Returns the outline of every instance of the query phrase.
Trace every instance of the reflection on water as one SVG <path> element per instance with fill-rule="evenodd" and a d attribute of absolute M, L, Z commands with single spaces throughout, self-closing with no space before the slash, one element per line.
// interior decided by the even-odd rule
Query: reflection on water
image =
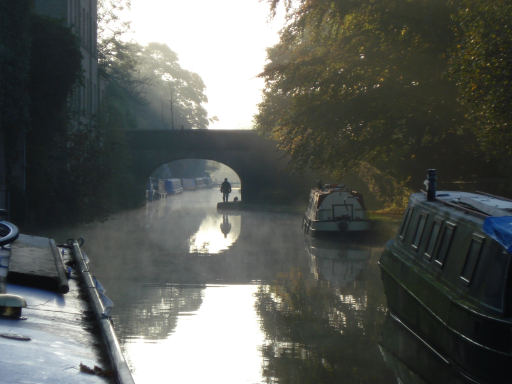
<path fill-rule="evenodd" d="M 395 381 L 388 367 L 384 364 L 377 346 L 380 327 L 386 314 L 385 300 L 378 276 L 377 253 L 371 250 L 338 243 L 343 252 L 338 253 L 332 243 L 316 240 L 314 246 L 310 244 L 306 247 L 312 267 L 311 276 L 292 269 L 288 274 L 279 276 L 272 285 L 259 287 L 257 304 L 267 338 L 264 353 L 266 364 L 264 373 L 272 382 L 315 383 L 390 383 Z"/>
<path fill-rule="evenodd" d="M 241 219 L 240 215 L 235 216 L 226 213 L 222 214 L 211 214 L 204 218 L 195 234 L 190 237 L 189 242 L 190 243 L 189 250 L 190 253 L 211 254 L 216 254 L 229 248 L 237 239 L 240 233 L 241 225 Z"/>
<path fill-rule="evenodd" d="M 341 288 L 355 282 L 358 277 L 365 268 L 371 256 L 371 252 L 370 248 L 355 244 L 349 243 L 340 248 L 340 241 L 317 240 L 306 236 L 306 250 L 309 255 L 311 263 L 311 272 L 316 279 L 324 280 L 329 282 L 334 286 Z"/>
<path fill-rule="evenodd" d="M 92 267 L 114 301 L 113 321 L 122 346 L 137 383 L 302 383 L 307 384 L 354 383 L 391 384 L 403 379 L 389 356 L 395 356 L 383 342 L 383 325 L 387 316 L 386 300 L 377 262 L 388 234 L 365 241 L 330 240 L 305 238 L 301 231 L 301 215 L 253 212 L 223 215 L 215 209 L 221 194 L 206 191 L 195 191 L 151 203 L 148 207 L 116 216 L 105 222 L 82 227 L 59 238 L 84 235 L 86 241 L 85 248 L 92 262 Z M 396 227 L 384 226 L 392 233 Z"/>
<path fill-rule="evenodd" d="M 259 320 L 253 304 L 256 286 L 245 285 L 243 286 L 206 286 L 202 291 L 202 298 L 200 307 L 176 313 L 174 317 L 176 322 L 173 332 L 163 337 L 157 342 L 149 343 L 141 337 L 125 340 L 124 349 L 134 368 L 134 375 L 137 383 L 157 383 L 161 382 L 190 383 L 264 383 L 260 367 L 261 361 L 261 352 L 258 347 L 264 343 L 264 336 L 260 328 Z M 187 287 L 182 290 L 187 295 Z M 144 319 L 139 320 L 144 323 Z"/>
<path fill-rule="evenodd" d="M 140 341 L 147 342 L 157 342 L 166 338 L 174 332 L 180 316 L 197 311 L 203 302 L 203 294 L 205 287 L 192 285 L 188 286 L 160 285 L 145 284 L 143 285 L 135 285 L 127 300 L 115 304 L 123 307 L 129 306 L 130 310 L 117 325 L 118 336 L 128 344 Z"/>

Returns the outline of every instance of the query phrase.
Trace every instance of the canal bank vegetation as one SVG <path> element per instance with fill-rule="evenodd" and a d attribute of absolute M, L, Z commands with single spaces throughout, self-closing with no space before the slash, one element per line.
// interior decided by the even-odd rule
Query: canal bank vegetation
<path fill-rule="evenodd" d="M 73 190 L 76 172 L 75 164 L 70 158 L 75 148 L 81 145 L 68 127 L 69 119 L 68 98 L 74 86 L 80 84 L 81 74 L 81 57 L 78 39 L 61 21 L 34 14 L 31 1 L 17 1 L 15 2 L 2 2 L 0 6 L 1 27 L 0 32 L 1 49 L 0 78 L 0 124 L 5 154 L 5 182 L 11 197 L 11 208 L 13 217 L 28 220 L 38 217 L 43 220 L 55 217 L 55 211 L 50 206 L 61 208 L 66 211 L 70 208 L 64 201 Z"/>
<path fill-rule="evenodd" d="M 205 93 L 205 86 L 199 75 L 186 70 L 180 66 L 177 54 L 164 44 L 153 43 L 143 46 L 127 40 L 125 36 L 130 31 L 130 24 L 123 21 L 121 16 L 126 7 L 129 7 L 129 1 L 101 0 L 99 4 L 98 37 L 98 51 L 99 63 L 105 82 L 96 128 L 97 134 L 95 148 L 100 148 L 94 162 L 94 167 L 99 174 L 101 182 L 94 183 L 96 199 L 88 211 L 92 213 L 83 219 L 90 220 L 105 216 L 118 211 L 132 208 L 141 204 L 143 196 L 136 195 L 133 191 L 141 190 L 135 184 L 131 170 L 135 160 L 131 157 L 125 132 L 129 130 L 160 129 L 203 129 L 208 127 L 207 113 L 203 105 L 207 100 Z"/>
<path fill-rule="evenodd" d="M 290 154 L 297 169 L 310 168 L 326 171 L 332 180 L 351 180 L 369 191 L 379 207 L 396 208 L 404 207 L 409 191 L 421 188 L 426 168 L 439 168 L 441 188 L 469 187 L 507 195 L 512 194 L 512 184 L 507 176 L 511 170 L 512 138 L 510 101 L 512 97 L 512 18 L 511 5 L 504 1 L 488 2 L 481 0 L 385 0 L 381 1 L 363 0 L 310 0 L 290 1 L 268 0 L 272 11 L 284 5 L 287 10 L 288 24 L 281 30 L 279 43 L 268 50 L 268 62 L 260 76 L 265 80 L 264 97 L 256 117 L 257 128 L 261 133 L 278 141 L 281 148 Z"/>
<path fill-rule="evenodd" d="M 166 45 L 154 43 L 142 46 L 125 39 L 131 24 L 122 21 L 122 15 L 130 1 L 100 0 L 98 6 L 98 41 L 99 79 L 101 99 L 97 114 L 90 119 L 80 111 L 73 110 L 73 97 L 83 82 L 79 39 L 64 21 L 39 15 L 34 10 L 32 1 L 0 2 L 0 141 L 0 155 L 6 158 L 6 175 L 0 175 L 0 188 L 5 184 L 10 194 L 11 218 L 20 224 L 53 224 L 89 221 L 105 217 L 114 212 L 141 204 L 143 197 L 133 193 L 136 189 L 130 169 L 134 160 L 131 156 L 125 135 L 126 130 L 141 129 L 178 129 L 207 128 L 208 118 L 203 104 L 207 102 L 204 83 L 198 75 L 182 68 L 179 64 L 177 55 Z"/>

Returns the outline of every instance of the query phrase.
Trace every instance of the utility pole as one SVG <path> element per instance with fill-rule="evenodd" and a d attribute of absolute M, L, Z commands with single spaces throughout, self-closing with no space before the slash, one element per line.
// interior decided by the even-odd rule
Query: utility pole
<path fill-rule="evenodd" d="M 170 87 L 169 86 L 170 96 L 170 103 L 171 121 L 171 129 L 175 129 L 174 122 L 174 104 L 172 88 Z"/>

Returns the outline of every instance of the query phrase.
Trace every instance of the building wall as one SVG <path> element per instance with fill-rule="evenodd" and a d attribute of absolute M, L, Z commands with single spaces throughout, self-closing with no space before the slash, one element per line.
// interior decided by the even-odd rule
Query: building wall
<path fill-rule="evenodd" d="M 83 85 L 77 86 L 70 100 L 73 119 L 73 126 L 76 128 L 85 128 L 89 127 L 94 123 L 94 119 L 98 110 L 99 98 L 97 52 L 97 0 L 35 0 L 35 9 L 38 13 L 63 20 L 80 39 L 80 46 L 82 57 Z"/>

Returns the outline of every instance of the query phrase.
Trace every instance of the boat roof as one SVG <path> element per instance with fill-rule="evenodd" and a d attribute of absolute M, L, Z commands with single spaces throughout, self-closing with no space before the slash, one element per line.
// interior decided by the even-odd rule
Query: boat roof
<path fill-rule="evenodd" d="M 436 201 L 444 204 L 449 207 L 463 211 L 479 218 L 482 222 L 482 230 L 488 235 L 504 247 L 508 253 L 512 253 L 512 200 L 502 197 L 480 192 L 446 191 L 438 191 L 436 194 Z M 426 200 L 424 192 L 421 197 Z"/>
<path fill-rule="evenodd" d="M 63 248 L 57 248 L 51 239 L 20 234 L 17 240 L 4 248 L 0 248 L 0 290 L 3 306 L 21 308 L 21 318 L 0 316 L 0 382 L 4 383 L 112 383 L 115 377 L 108 369 L 109 361 L 105 351 L 100 350 L 102 339 L 98 328 L 95 328 L 94 314 L 85 298 L 80 281 L 74 278 L 67 279 L 67 289 L 63 291 L 50 281 L 57 276 L 55 252 L 65 253 Z M 13 297 L 19 298 L 13 304 Z M 105 377 L 108 372 L 111 377 Z"/>
<path fill-rule="evenodd" d="M 482 216 L 508 216 L 512 215 L 512 200 L 502 197 L 480 192 L 448 191 L 436 191 L 436 200 L 451 206 Z"/>
<path fill-rule="evenodd" d="M 349 193 L 356 192 L 349 189 L 343 184 L 326 184 L 321 188 L 316 187 L 311 190 L 312 193 L 317 193 L 323 195 L 329 194 L 335 192 L 345 192 Z"/>
<path fill-rule="evenodd" d="M 106 383 L 113 382 L 112 378 L 81 372 L 82 365 L 92 369 L 96 366 L 104 368 L 97 345 L 100 340 L 88 329 L 92 326 L 86 321 L 87 309 L 83 300 L 78 297 L 78 288 L 73 280 L 69 294 L 64 295 L 46 290 L 18 285 L 7 284 L 7 293 L 21 295 L 26 301 L 28 308 L 23 308 L 22 315 L 25 320 L 0 318 L 0 371 L 5 382 L 18 383 Z"/>

